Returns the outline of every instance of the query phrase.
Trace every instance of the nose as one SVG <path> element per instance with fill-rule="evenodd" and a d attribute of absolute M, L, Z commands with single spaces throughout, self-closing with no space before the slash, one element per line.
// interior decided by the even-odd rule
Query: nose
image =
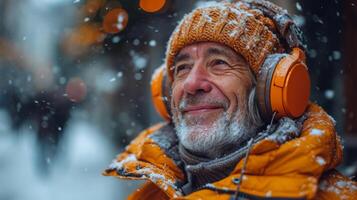
<path fill-rule="evenodd" d="M 207 79 L 208 75 L 205 69 L 200 65 L 195 65 L 190 71 L 184 82 L 184 86 L 183 84 L 184 90 L 185 92 L 192 95 L 196 94 L 198 92 L 209 92 L 212 90 L 212 86 L 210 82 Z"/>

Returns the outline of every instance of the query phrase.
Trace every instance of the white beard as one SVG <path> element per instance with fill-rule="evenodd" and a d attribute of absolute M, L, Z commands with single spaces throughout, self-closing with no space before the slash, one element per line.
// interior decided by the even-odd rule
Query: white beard
<path fill-rule="evenodd" d="M 243 112 L 237 110 L 232 118 L 228 120 L 228 115 L 224 113 L 215 121 L 210 125 L 205 125 L 193 124 L 189 125 L 184 118 L 180 114 L 178 117 L 174 117 L 175 126 L 180 143 L 187 149 L 194 153 L 197 153 L 201 155 L 204 155 L 210 158 L 215 158 L 220 157 L 225 154 L 227 149 L 236 147 L 235 150 L 243 142 L 254 136 L 256 133 L 257 128 L 253 126 L 249 117 Z"/>

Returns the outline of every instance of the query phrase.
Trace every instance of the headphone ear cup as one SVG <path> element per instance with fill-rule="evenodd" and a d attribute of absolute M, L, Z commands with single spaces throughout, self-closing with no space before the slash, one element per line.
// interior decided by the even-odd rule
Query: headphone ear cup
<path fill-rule="evenodd" d="M 305 56 L 303 51 L 299 48 L 293 48 L 292 52 L 281 59 L 274 70 L 270 92 L 271 106 L 273 111 L 277 112 L 278 117 L 286 116 L 292 118 L 296 118 L 301 116 L 304 112 L 308 104 L 309 100 L 311 83 L 307 67 L 305 64 Z"/>
<path fill-rule="evenodd" d="M 264 62 L 257 78 L 257 96 L 258 106 L 262 116 L 266 121 L 270 120 L 275 111 L 277 118 L 286 117 L 297 118 L 303 114 L 308 104 L 310 93 L 310 79 L 307 68 L 304 62 L 305 58 L 303 51 L 298 48 L 294 48 L 291 54 L 277 54 L 269 55 Z"/>
<path fill-rule="evenodd" d="M 256 100 L 261 116 L 266 122 L 270 121 L 273 114 L 273 110 L 271 106 L 270 92 L 272 81 L 273 74 L 277 65 L 279 62 L 286 54 L 270 54 L 272 55 L 268 55 L 263 64 L 261 68 L 257 77 L 256 98 Z"/>
<path fill-rule="evenodd" d="M 152 99 L 155 109 L 161 117 L 167 121 L 171 121 L 170 104 L 170 86 L 167 75 L 165 65 L 161 65 L 160 67 L 156 69 L 152 76 L 151 81 L 151 89 Z"/>

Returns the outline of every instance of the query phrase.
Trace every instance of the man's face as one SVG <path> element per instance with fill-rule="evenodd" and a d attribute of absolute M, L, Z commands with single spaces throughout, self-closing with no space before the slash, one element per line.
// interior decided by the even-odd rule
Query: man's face
<path fill-rule="evenodd" d="M 242 56 L 226 46 L 212 42 L 200 42 L 185 47 L 175 56 L 174 69 L 174 81 L 172 87 L 172 96 L 171 107 L 174 121 L 179 138 L 184 147 L 197 153 L 207 154 L 211 151 L 217 151 L 245 138 L 250 131 L 248 115 L 248 96 L 253 84 L 253 76 L 250 71 L 249 66 Z M 212 156 L 217 153 L 211 152 Z"/>

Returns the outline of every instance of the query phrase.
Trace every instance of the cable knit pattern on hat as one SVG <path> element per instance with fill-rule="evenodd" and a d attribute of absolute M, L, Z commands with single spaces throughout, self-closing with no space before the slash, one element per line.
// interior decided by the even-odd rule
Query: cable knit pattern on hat
<path fill-rule="evenodd" d="M 206 7 L 201 7 L 194 10 L 183 18 L 171 36 L 168 45 L 166 55 L 166 64 L 170 80 L 173 80 L 173 65 L 174 59 L 181 49 L 188 45 L 198 42 L 215 42 L 223 44 L 231 48 L 242 55 L 247 61 L 256 76 L 259 72 L 260 66 L 268 54 L 274 53 L 280 50 L 279 40 L 271 29 L 275 28 L 274 23 L 268 18 L 263 15 L 260 11 L 250 9 L 242 2 L 234 3 L 222 2 L 220 3 L 210 4 Z"/>

